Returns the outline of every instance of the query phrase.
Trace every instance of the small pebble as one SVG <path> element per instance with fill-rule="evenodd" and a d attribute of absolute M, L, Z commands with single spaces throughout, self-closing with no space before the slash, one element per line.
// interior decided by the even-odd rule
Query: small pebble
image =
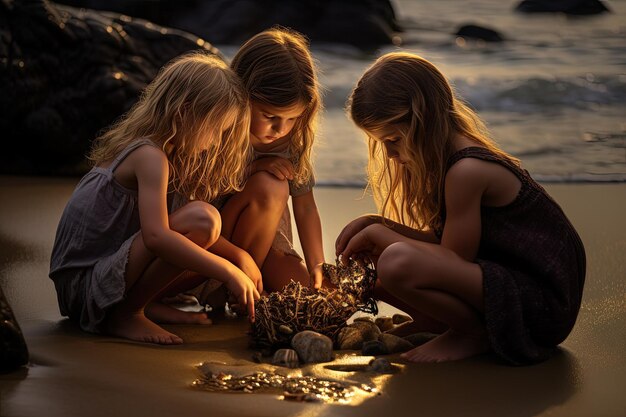
<path fill-rule="evenodd" d="M 375 319 L 375 323 L 379 328 L 380 329 L 382 333 L 383 332 L 390 330 L 394 328 L 394 325 L 392 317 L 386 316 L 384 317 L 378 317 Z"/>
<path fill-rule="evenodd" d="M 360 331 L 364 341 L 377 340 L 381 332 L 379 328 L 371 321 L 365 321 L 361 320 L 359 321 L 355 321 L 347 327 L 357 328 Z"/>
<path fill-rule="evenodd" d="M 413 348 L 412 343 L 405 339 L 395 335 L 386 333 L 380 335 L 378 340 L 382 342 L 386 347 L 389 353 L 393 353 L 404 352 L 409 350 Z"/>
<path fill-rule="evenodd" d="M 392 317 L 393 324 L 397 324 L 396 325 L 404 323 L 410 321 L 412 321 L 412 318 L 410 316 L 402 314 L 396 313 L 398 314 L 394 314 Z"/>
<path fill-rule="evenodd" d="M 362 350 L 362 355 L 385 355 L 390 353 L 384 343 L 378 340 L 373 340 L 371 341 L 367 341 L 363 343 Z"/>
<path fill-rule="evenodd" d="M 379 373 L 391 373 L 395 371 L 394 367 L 388 359 L 384 358 L 374 358 L 369 362 L 368 367 L 369 370 Z"/>

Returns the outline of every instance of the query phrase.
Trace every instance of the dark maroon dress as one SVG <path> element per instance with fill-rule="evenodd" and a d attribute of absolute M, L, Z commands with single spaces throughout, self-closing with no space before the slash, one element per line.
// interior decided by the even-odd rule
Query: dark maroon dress
<path fill-rule="evenodd" d="M 474 158 L 497 163 L 507 168 L 520 179 L 522 186 L 515 200 L 506 206 L 498 207 L 481 206 L 481 240 L 476 260 L 483 272 L 485 323 L 492 350 L 508 363 L 518 365 L 535 363 L 547 359 L 559 343 L 564 341 L 574 326 L 580 307 L 586 271 L 586 259 L 583 244 L 576 231 L 559 206 L 540 185 L 531 178 L 527 171 L 484 148 L 470 147 L 453 154 L 448 164 L 448 168 L 463 158 Z M 441 219 L 445 221 L 445 207 Z"/>

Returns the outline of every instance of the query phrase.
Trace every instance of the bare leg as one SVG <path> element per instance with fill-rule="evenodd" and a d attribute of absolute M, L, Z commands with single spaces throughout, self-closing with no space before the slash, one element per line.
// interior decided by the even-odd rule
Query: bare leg
<path fill-rule="evenodd" d="M 389 246 L 380 256 L 378 263 L 378 272 L 382 285 L 394 296 L 430 317 L 434 317 L 449 327 L 448 331 L 432 340 L 402 355 L 406 359 L 417 362 L 437 362 L 463 359 L 487 351 L 488 347 L 483 321 L 482 271 L 478 265 L 463 260 L 453 252 L 438 245 L 419 242 L 414 245 L 401 242 Z"/>
<path fill-rule="evenodd" d="M 292 280 L 299 282 L 305 286 L 309 286 L 310 280 L 307 269 L 304 263 L 300 258 L 293 255 L 282 253 L 272 248 L 268 254 L 261 270 L 264 278 L 264 288 L 268 291 L 280 291 Z"/>
<path fill-rule="evenodd" d="M 148 304 L 162 297 L 165 289 L 178 280 L 190 279 L 181 269 L 155 257 L 146 247 L 140 233 L 131 245 L 126 272 L 126 297 L 108 312 L 106 326 L 108 332 L 113 335 L 137 341 L 164 344 L 182 344 L 181 338 L 165 330 L 146 317 L 144 310 Z M 208 247 L 218 239 L 221 225 L 219 214 L 215 208 L 203 202 L 193 202 L 181 208 L 170 216 L 170 227 L 202 247 Z M 170 310 L 175 315 L 169 315 L 163 308 L 151 309 L 154 318 L 162 322 L 178 322 L 181 316 Z M 190 313 L 180 312 L 201 322 L 207 319 L 203 313 Z M 188 318 L 183 322 L 189 322 Z"/>
<path fill-rule="evenodd" d="M 249 253 L 261 269 L 270 249 L 283 211 L 286 207 L 289 195 L 287 181 L 281 180 L 266 172 L 257 172 L 249 178 L 243 190 L 229 199 L 221 211 L 222 219 L 222 235 L 231 242 Z"/>
<path fill-rule="evenodd" d="M 448 330 L 448 326 L 444 323 L 433 318 L 427 315 L 422 311 L 417 310 L 416 308 L 402 300 L 394 296 L 390 293 L 377 281 L 374 293 L 375 298 L 391 305 L 401 310 L 412 317 L 412 322 L 402 326 L 392 333 L 398 336 L 406 336 L 412 334 L 421 332 L 442 333 Z"/>

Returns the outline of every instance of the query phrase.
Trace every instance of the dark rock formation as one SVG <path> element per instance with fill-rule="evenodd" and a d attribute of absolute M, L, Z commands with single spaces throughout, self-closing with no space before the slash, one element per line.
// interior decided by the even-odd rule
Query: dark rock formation
<path fill-rule="evenodd" d="M 530 13 L 553 12 L 557 12 L 574 15 L 589 15 L 602 13 L 610 11 L 605 3 L 600 0 L 523 0 L 516 6 L 515 10 L 521 12 Z"/>
<path fill-rule="evenodd" d="M 1 287 L 0 288 L 0 372 L 8 372 L 27 364 L 29 360 L 29 353 L 21 330 L 14 316 L 11 308 L 5 297 Z"/>
<path fill-rule="evenodd" d="M 23 174 L 82 174 L 86 167 L 84 156 L 97 133 L 130 108 L 136 101 L 140 92 L 167 61 L 186 51 L 202 48 L 218 53 L 212 46 L 195 36 L 178 30 L 168 29 L 140 19 L 134 19 L 115 13 L 98 12 L 59 5 L 43 0 L 0 0 L 0 130 L 3 149 L 0 158 L 0 173 Z"/>
<path fill-rule="evenodd" d="M 470 24 L 462 26 L 457 30 L 456 35 L 457 36 L 465 38 L 476 39 L 482 40 L 488 42 L 500 42 L 505 39 L 496 31 L 492 29 L 480 26 Z"/>
<path fill-rule="evenodd" d="M 393 8 L 389 0 L 195 0 L 61 0 L 62 3 L 102 10 L 110 10 L 147 19 L 165 26 L 178 28 L 195 34 L 216 44 L 240 44 L 258 32 L 277 24 L 289 27 L 304 33 L 314 42 L 345 43 L 367 48 L 391 43 L 394 39 L 394 32 L 400 31 Z"/>

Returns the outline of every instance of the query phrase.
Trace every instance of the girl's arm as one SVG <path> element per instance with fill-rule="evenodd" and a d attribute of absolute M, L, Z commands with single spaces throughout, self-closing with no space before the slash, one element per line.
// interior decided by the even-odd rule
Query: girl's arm
<path fill-rule="evenodd" d="M 481 236 L 481 201 L 489 182 L 488 168 L 484 165 L 489 163 L 473 158 L 465 158 L 453 165 L 448 171 L 445 181 L 445 193 L 446 215 L 441 244 L 450 249 L 468 261 L 474 261 L 478 252 Z"/>
<path fill-rule="evenodd" d="M 142 238 L 147 248 L 157 256 L 169 263 L 185 270 L 190 270 L 204 276 L 212 277 L 224 282 L 241 304 L 247 306 L 250 320 L 254 321 L 254 300 L 260 297 L 258 292 L 251 280 L 238 268 L 229 261 L 202 248 L 181 234 L 169 229 L 166 198 L 169 170 L 168 162 L 164 153 L 158 149 L 151 146 L 142 146 L 129 156 L 137 179 L 138 189 L 138 199 Z"/>
<path fill-rule="evenodd" d="M 320 288 L 322 284 L 322 271 L 321 266 L 325 261 L 323 247 L 321 221 L 312 190 L 304 194 L 292 198 L 292 203 L 294 216 L 306 262 L 307 268 L 314 282 L 314 288 Z"/>
<path fill-rule="evenodd" d="M 259 293 L 263 291 L 262 275 L 256 263 L 249 253 L 235 245 L 222 236 L 220 236 L 217 242 L 212 245 L 209 249 L 209 251 L 231 262 L 242 270 L 253 282 Z"/>
<path fill-rule="evenodd" d="M 343 228 L 336 240 L 336 255 L 338 256 L 343 253 L 348 243 L 355 235 L 369 226 L 378 224 L 388 228 L 398 234 L 411 239 L 432 243 L 439 243 L 439 241 L 432 231 L 421 231 L 375 214 L 369 214 L 358 217 Z"/>

